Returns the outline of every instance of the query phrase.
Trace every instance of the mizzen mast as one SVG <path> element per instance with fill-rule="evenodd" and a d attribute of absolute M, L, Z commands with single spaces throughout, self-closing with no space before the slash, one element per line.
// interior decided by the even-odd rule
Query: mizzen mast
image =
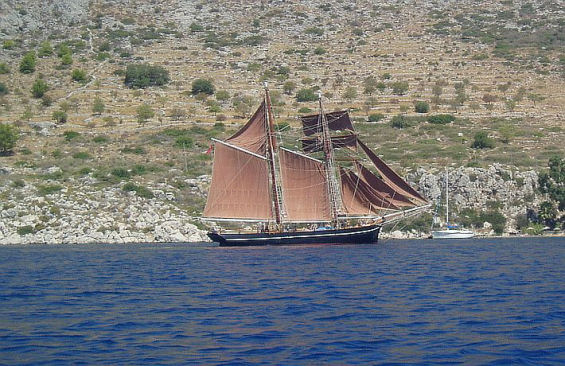
<path fill-rule="evenodd" d="M 337 181 L 333 147 L 331 137 L 329 130 L 328 121 L 323 108 L 321 92 L 319 94 L 319 107 L 320 109 L 318 125 L 322 128 L 321 135 L 323 152 L 325 157 L 325 161 L 327 178 L 327 187 L 332 219 L 333 223 L 337 225 L 338 224 L 338 217 L 342 212 L 342 200 L 339 182 Z"/>

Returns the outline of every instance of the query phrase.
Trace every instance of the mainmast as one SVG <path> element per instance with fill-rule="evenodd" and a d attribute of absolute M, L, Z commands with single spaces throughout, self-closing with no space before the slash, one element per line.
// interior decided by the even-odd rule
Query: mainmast
<path fill-rule="evenodd" d="M 271 107 L 271 102 L 267 83 L 264 84 L 265 92 L 265 107 L 266 111 L 265 116 L 265 124 L 267 135 L 267 160 L 268 158 L 271 181 L 272 196 L 275 221 L 277 225 L 281 224 L 281 211 L 280 196 L 277 181 L 275 162 L 275 154 L 274 152 L 277 147 L 276 144 L 276 136 L 275 136 L 273 119 Z"/>
<path fill-rule="evenodd" d="M 338 217 L 342 210 L 342 202 L 339 185 L 336 177 L 336 173 L 332 142 L 327 119 L 323 109 L 321 92 L 319 95 L 319 105 L 320 111 L 318 124 L 322 127 L 322 135 L 323 151 L 325 156 L 325 160 L 327 179 L 327 187 L 330 204 L 331 213 L 334 224 L 338 224 Z"/>

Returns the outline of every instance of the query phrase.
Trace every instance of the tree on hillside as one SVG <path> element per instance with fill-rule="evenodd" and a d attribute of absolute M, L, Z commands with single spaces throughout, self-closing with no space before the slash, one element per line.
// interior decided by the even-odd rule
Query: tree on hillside
<path fill-rule="evenodd" d="M 154 66 L 147 64 L 129 64 L 126 69 L 124 84 L 130 88 L 146 88 L 152 86 L 161 86 L 167 84 L 170 80 L 168 71 L 160 66 Z"/>
<path fill-rule="evenodd" d="M 10 124 L 0 124 L 0 154 L 6 154 L 10 153 L 15 146 L 16 143 L 19 138 L 19 133 L 16 127 Z"/>
<path fill-rule="evenodd" d="M 192 86 L 191 92 L 194 96 L 195 95 L 202 93 L 208 95 L 213 95 L 215 91 L 215 88 L 213 84 L 210 80 L 204 79 L 197 79 L 193 81 Z"/>
<path fill-rule="evenodd" d="M 35 70 L 37 60 L 36 56 L 35 51 L 30 51 L 25 54 L 20 63 L 20 69 L 19 67 L 20 72 L 26 74 L 33 73 Z"/>
<path fill-rule="evenodd" d="M 343 97 L 345 99 L 350 102 L 357 97 L 357 92 L 356 88 L 352 86 L 348 86 L 344 92 Z"/>
<path fill-rule="evenodd" d="M 398 81 L 400 82 L 394 82 L 391 84 L 391 88 L 392 88 L 394 94 L 399 95 L 405 95 L 409 88 L 409 84 L 406 82 Z"/>
<path fill-rule="evenodd" d="M 314 101 L 318 100 L 318 97 L 314 90 L 310 88 L 305 88 L 299 90 L 296 95 L 296 100 L 299 102 L 305 102 Z"/>
<path fill-rule="evenodd" d="M 38 57 L 42 58 L 43 57 L 47 57 L 53 55 L 54 51 L 52 46 L 50 42 L 46 40 L 41 43 L 38 52 Z"/>
<path fill-rule="evenodd" d="M 93 114 L 97 115 L 101 115 L 104 111 L 105 109 L 105 105 L 100 97 L 96 97 L 93 103 L 92 110 Z"/>
<path fill-rule="evenodd" d="M 138 123 L 143 124 L 145 124 L 149 119 L 154 117 L 155 114 L 152 108 L 148 104 L 144 103 L 137 108 L 136 111 Z"/>
<path fill-rule="evenodd" d="M 38 77 L 32 86 L 32 95 L 36 98 L 42 98 L 49 88 L 47 83 L 42 79 Z"/>
<path fill-rule="evenodd" d="M 484 131 L 479 131 L 481 132 L 477 132 L 474 136 L 474 140 L 471 146 L 471 147 L 476 149 L 493 148 L 494 146 L 494 142 L 489 136 L 488 138 L 488 133 Z"/>
<path fill-rule="evenodd" d="M 378 82 L 376 78 L 372 76 L 368 76 L 370 77 L 365 78 L 363 82 L 364 89 L 363 93 L 369 95 L 370 95 L 376 91 Z"/>
<path fill-rule="evenodd" d="M 547 194 L 550 200 L 556 202 L 559 210 L 565 210 L 565 159 L 559 156 L 550 157 L 548 164 L 549 170 L 548 172 L 541 172 L 538 177 L 539 189 L 542 193 Z"/>

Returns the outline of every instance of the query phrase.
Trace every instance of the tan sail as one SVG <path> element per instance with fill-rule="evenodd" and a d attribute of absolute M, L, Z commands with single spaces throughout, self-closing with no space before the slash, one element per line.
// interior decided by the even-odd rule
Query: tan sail
<path fill-rule="evenodd" d="M 265 102 L 263 102 L 248 122 L 232 136 L 226 140 L 228 142 L 233 145 L 237 146 L 254 153 L 264 156 L 266 155 L 267 143 L 267 133 L 265 119 L 266 121 L 266 109 Z"/>
<path fill-rule="evenodd" d="M 372 162 L 386 184 L 391 187 L 396 191 L 409 198 L 415 201 L 416 204 L 426 204 L 427 200 L 424 198 L 416 191 L 384 162 L 361 141 L 358 138 L 358 143 Z"/>
<path fill-rule="evenodd" d="M 323 163 L 319 161 L 291 151 L 280 148 L 279 155 L 281 170 L 283 199 L 286 215 L 286 220 L 291 221 L 327 221 L 331 219 L 330 205 L 326 188 L 327 184 L 325 168 Z"/>
<path fill-rule="evenodd" d="M 268 165 L 266 159 L 244 150 L 218 141 L 215 146 L 215 151 L 211 185 L 206 206 L 204 212 L 205 217 L 240 219 L 248 219 L 269 220 L 273 218 L 271 196 L 269 184 Z"/>

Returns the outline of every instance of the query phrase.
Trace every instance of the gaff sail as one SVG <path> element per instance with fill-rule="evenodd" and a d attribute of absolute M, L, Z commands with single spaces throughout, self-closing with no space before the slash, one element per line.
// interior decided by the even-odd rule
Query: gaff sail
<path fill-rule="evenodd" d="M 268 166 L 265 157 L 216 141 L 212 179 L 207 202 L 204 212 L 204 217 L 266 220 L 273 220 L 271 194 L 269 185 Z"/>

